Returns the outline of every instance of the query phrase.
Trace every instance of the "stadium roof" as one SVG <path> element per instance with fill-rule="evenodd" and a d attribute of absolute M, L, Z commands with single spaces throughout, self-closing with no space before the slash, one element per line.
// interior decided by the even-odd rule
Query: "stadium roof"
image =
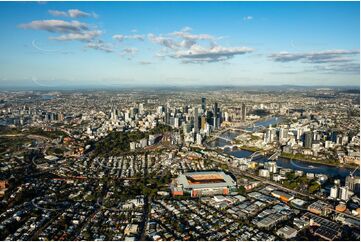
<path fill-rule="evenodd" d="M 179 185 L 183 185 L 184 190 L 185 189 L 204 188 L 215 188 L 222 187 L 235 186 L 236 184 L 232 177 L 228 175 L 221 171 L 203 171 L 199 172 L 190 172 L 182 174 L 177 178 L 177 182 Z"/>

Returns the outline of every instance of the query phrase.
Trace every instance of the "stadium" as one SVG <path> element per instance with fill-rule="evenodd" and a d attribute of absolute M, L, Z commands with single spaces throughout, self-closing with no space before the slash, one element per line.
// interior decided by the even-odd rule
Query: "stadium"
<path fill-rule="evenodd" d="M 199 172 L 190 172 L 179 175 L 173 182 L 171 186 L 171 191 L 173 196 L 182 195 L 191 195 L 191 197 L 205 196 L 209 196 L 222 194 L 225 195 L 229 194 L 232 189 L 236 188 L 236 183 L 232 177 L 220 171 L 203 171 Z"/>

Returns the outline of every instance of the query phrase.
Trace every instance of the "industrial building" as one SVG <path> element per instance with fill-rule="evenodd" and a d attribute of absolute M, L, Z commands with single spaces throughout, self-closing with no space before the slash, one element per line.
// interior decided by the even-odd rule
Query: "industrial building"
<path fill-rule="evenodd" d="M 332 206 L 331 205 L 319 200 L 313 203 L 308 206 L 307 210 L 313 213 L 320 215 L 327 215 L 331 212 L 332 208 Z"/>
<path fill-rule="evenodd" d="M 276 191 L 272 191 L 271 194 L 272 195 L 277 198 L 284 202 L 288 202 L 292 200 L 293 198 L 294 200 L 294 196 L 281 191 L 277 191 L 276 189 Z"/>
<path fill-rule="evenodd" d="M 325 240 L 336 240 L 341 234 L 341 230 L 340 225 L 334 222 L 324 218 L 308 212 L 302 216 L 302 219 L 309 221 L 310 221 L 310 226 L 318 228 L 313 231 L 314 235 L 318 236 Z"/>
<path fill-rule="evenodd" d="M 277 235 L 285 239 L 289 239 L 293 238 L 297 236 L 297 230 L 289 226 L 287 226 L 280 228 L 277 232 L 276 231 Z"/>
<path fill-rule="evenodd" d="M 221 171 L 202 171 L 200 172 L 190 172 L 179 175 L 171 184 L 171 191 L 173 196 L 182 195 L 190 195 L 191 197 L 206 196 L 211 196 L 220 194 L 225 195 L 229 194 L 231 190 L 236 188 L 236 181 L 230 176 Z"/>

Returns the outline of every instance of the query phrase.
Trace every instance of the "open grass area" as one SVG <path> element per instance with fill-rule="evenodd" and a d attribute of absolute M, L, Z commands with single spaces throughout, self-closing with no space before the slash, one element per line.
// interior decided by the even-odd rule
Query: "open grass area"
<path fill-rule="evenodd" d="M 28 138 L 23 136 L 18 136 L 14 137 L 0 137 L 0 155 L 4 154 L 5 153 L 12 153 L 24 150 L 23 146 L 31 143 L 31 139 Z"/>
<path fill-rule="evenodd" d="M 64 137 L 68 136 L 65 132 L 57 130 L 53 131 L 45 131 L 40 128 L 31 128 L 23 130 L 17 128 L 13 128 L 1 127 L 0 130 L 0 135 L 20 135 L 18 134 L 27 135 L 36 135 L 43 136 L 47 138 L 54 139 L 59 138 L 60 136 Z"/>

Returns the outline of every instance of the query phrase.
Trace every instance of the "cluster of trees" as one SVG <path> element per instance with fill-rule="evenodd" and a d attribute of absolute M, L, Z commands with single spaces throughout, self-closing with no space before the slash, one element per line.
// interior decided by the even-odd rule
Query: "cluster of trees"
<path fill-rule="evenodd" d="M 143 138 L 145 138 L 145 133 L 138 131 L 130 132 L 124 133 L 126 132 L 113 131 L 115 132 L 112 132 L 100 141 L 99 142 L 95 144 L 95 148 L 94 153 L 99 156 L 104 155 L 118 155 L 124 152 L 129 151 L 130 147 L 130 142 L 138 141 Z"/>
<path fill-rule="evenodd" d="M 65 137 L 68 135 L 65 132 L 57 130 L 53 131 L 44 131 L 43 129 L 39 128 L 32 128 L 27 131 L 24 132 L 25 134 L 38 135 L 46 137 L 53 139 L 55 139 L 61 137 Z"/>
<path fill-rule="evenodd" d="M 100 141 L 95 144 L 94 154 L 99 156 L 104 155 L 119 155 L 130 150 L 130 142 L 136 142 L 144 138 L 148 138 L 150 134 L 162 134 L 171 131 L 172 129 L 170 126 L 162 124 L 158 124 L 158 126 L 147 132 L 142 132 L 137 130 L 129 132 L 122 132 L 116 131 L 112 132 Z"/>
<path fill-rule="evenodd" d="M 291 173 L 287 173 L 286 177 L 287 179 L 281 183 L 284 185 L 284 186 L 290 189 L 297 190 L 303 190 L 307 191 L 312 194 L 316 192 L 320 189 L 321 186 L 320 185 L 315 178 L 311 180 L 307 179 L 306 175 L 300 176 L 296 176 L 294 172 L 289 172 Z"/>
<path fill-rule="evenodd" d="M 319 189 L 320 191 L 321 186 L 316 180 L 312 180 L 309 185 L 308 190 L 308 192 L 312 194 L 318 191 Z"/>
<path fill-rule="evenodd" d="M 4 126 L 0 126 L 0 134 L 7 135 L 13 134 L 13 135 L 17 134 L 30 135 L 37 135 L 42 136 L 53 139 L 59 138 L 60 136 L 64 137 L 68 135 L 64 132 L 59 130 L 51 131 L 44 131 L 43 129 L 39 128 L 30 128 L 27 130 L 22 130 L 19 128 L 11 128 Z"/>
<path fill-rule="evenodd" d="M 27 143 L 31 143 L 31 140 L 25 137 L 0 137 L 0 154 L 4 152 L 10 152 L 23 151 L 23 145 Z"/>
<path fill-rule="evenodd" d="M 149 133 L 155 135 L 153 134 L 158 134 L 162 133 L 161 134 L 172 131 L 172 127 L 168 125 L 164 124 L 158 124 L 156 127 L 149 131 Z"/>
<path fill-rule="evenodd" d="M 283 180 L 283 185 L 288 188 L 291 189 L 301 190 L 302 185 L 303 186 L 307 186 L 308 182 L 306 175 L 300 176 L 296 176 L 294 172 L 290 172 L 286 174 L 286 178 L 287 178 L 284 182 Z"/>
<path fill-rule="evenodd" d="M 299 160 L 303 161 L 316 163 L 325 164 L 333 165 L 338 164 L 338 161 L 334 159 L 335 160 L 330 159 L 322 160 L 315 160 L 311 159 L 314 157 L 298 153 L 296 154 L 282 152 L 281 157 L 284 158 Z"/>

